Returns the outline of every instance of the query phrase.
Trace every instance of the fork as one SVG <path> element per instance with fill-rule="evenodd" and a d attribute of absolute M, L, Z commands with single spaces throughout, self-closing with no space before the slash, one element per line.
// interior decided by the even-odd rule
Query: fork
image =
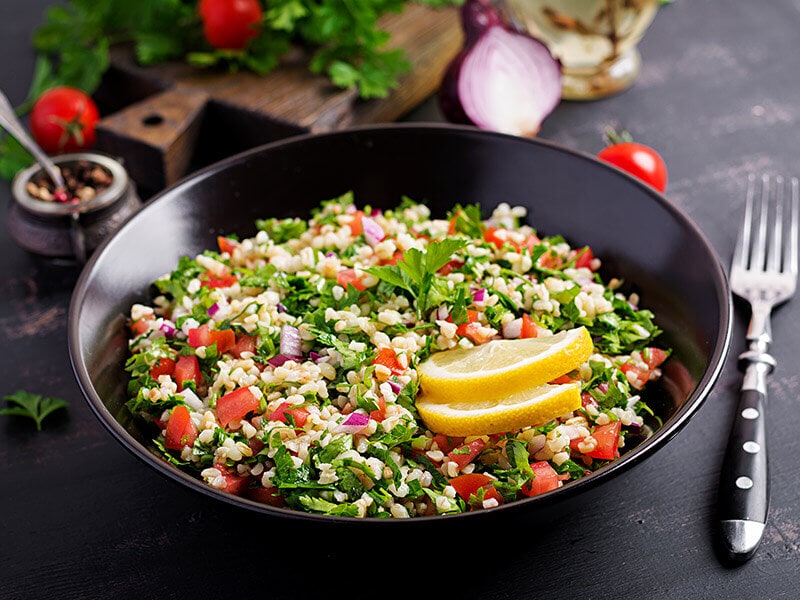
<path fill-rule="evenodd" d="M 722 538 L 729 557 L 738 561 L 745 561 L 752 557 L 760 544 L 766 524 L 769 505 L 769 478 L 765 416 L 767 400 L 767 377 L 776 366 L 776 361 L 767 351 L 772 340 L 770 318 L 773 309 L 790 298 L 795 292 L 798 268 L 798 178 L 791 178 L 786 182 L 780 175 L 771 180 L 766 174 L 760 178 L 750 175 L 747 188 L 744 219 L 738 236 L 730 271 L 730 283 L 733 293 L 750 303 L 751 319 L 747 332 L 748 350 L 739 355 L 739 366 L 744 372 L 738 407 L 733 423 L 721 473 L 719 495 L 719 515 Z"/>

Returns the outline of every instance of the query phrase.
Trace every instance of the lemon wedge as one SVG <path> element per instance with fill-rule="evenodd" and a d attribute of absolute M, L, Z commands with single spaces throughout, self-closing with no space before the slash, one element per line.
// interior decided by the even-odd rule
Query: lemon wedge
<path fill-rule="evenodd" d="M 576 410 L 581 407 L 580 382 L 571 384 L 551 385 L 543 385 L 498 398 L 479 400 L 474 399 L 452 402 L 433 401 L 424 395 L 417 398 L 416 407 L 427 428 L 437 433 L 454 436 L 485 435 L 516 430 L 528 426 L 541 424 Z"/>
<path fill-rule="evenodd" d="M 593 350 L 591 336 L 584 326 L 545 337 L 508 340 L 495 340 L 467 349 L 460 348 L 434 353 L 418 366 L 421 392 L 432 402 L 451 403 L 465 401 L 479 401 L 487 398 L 508 397 L 518 392 L 542 385 L 577 368 L 589 358 Z"/>

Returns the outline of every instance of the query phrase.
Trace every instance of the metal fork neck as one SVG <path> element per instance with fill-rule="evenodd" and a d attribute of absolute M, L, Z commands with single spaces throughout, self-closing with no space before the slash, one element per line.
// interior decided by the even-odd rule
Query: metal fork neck
<path fill-rule="evenodd" d="M 775 359 L 768 353 L 769 345 L 772 341 L 770 319 L 771 304 L 764 302 L 753 302 L 751 318 L 747 333 L 750 348 L 739 356 L 739 366 L 745 373 L 742 389 L 745 390 L 749 389 L 758 391 L 766 395 L 766 378 L 774 369 L 776 365 Z"/>
<path fill-rule="evenodd" d="M 746 338 L 750 343 L 750 350 L 760 352 L 766 352 L 770 343 L 772 342 L 771 332 L 770 313 L 772 307 L 771 303 L 760 301 L 752 302 L 752 312 Z"/>

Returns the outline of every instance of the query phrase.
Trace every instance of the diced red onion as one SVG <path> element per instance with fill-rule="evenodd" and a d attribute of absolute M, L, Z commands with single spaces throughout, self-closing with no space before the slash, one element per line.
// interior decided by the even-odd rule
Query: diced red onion
<path fill-rule="evenodd" d="M 437 310 L 437 319 L 440 320 L 446 320 L 449 315 L 449 310 L 446 305 L 441 305 Z"/>
<path fill-rule="evenodd" d="M 299 330 L 296 327 L 288 325 L 283 325 L 280 335 L 280 354 L 283 354 L 296 357 L 302 356 L 302 341 Z"/>
<path fill-rule="evenodd" d="M 176 328 L 171 324 L 167 322 L 163 322 L 158 329 L 163 332 L 167 338 L 173 338 L 176 333 Z"/>
<path fill-rule="evenodd" d="M 276 307 L 278 313 L 284 313 L 288 312 L 288 309 L 283 304 L 279 302 Z"/>
<path fill-rule="evenodd" d="M 522 330 L 522 320 L 523 319 L 519 318 L 504 325 L 502 329 L 502 333 L 504 338 L 511 339 L 515 339 L 520 337 Z"/>
<path fill-rule="evenodd" d="M 462 25 L 465 35 L 465 45 L 447 68 L 439 89 L 439 103 L 445 117 L 452 122 L 474 124 L 479 128 L 522 136 L 533 137 L 538 134 L 543 121 L 555 108 L 561 100 L 561 65 L 545 44 L 526 33 L 507 26 L 486 0 L 467 0 L 462 6 Z"/>
<path fill-rule="evenodd" d="M 219 304 L 216 302 L 210 306 L 207 310 L 207 314 L 212 317 L 218 312 L 220 308 Z"/>
<path fill-rule="evenodd" d="M 380 243 L 386 236 L 383 228 L 373 219 L 366 216 L 362 218 L 363 233 L 368 244 L 373 247 Z"/>
<path fill-rule="evenodd" d="M 472 292 L 473 300 L 474 304 L 481 304 L 485 302 L 486 296 L 486 288 L 480 288 Z"/>
<path fill-rule="evenodd" d="M 397 382 L 389 380 L 387 382 L 395 394 L 399 394 L 402 390 L 403 386 Z"/>
<path fill-rule="evenodd" d="M 322 357 L 323 359 L 322 355 L 314 351 L 309 352 L 309 357 L 314 363 L 318 362 Z"/>
<path fill-rule="evenodd" d="M 267 363 L 274 367 L 278 367 L 283 365 L 286 362 L 291 360 L 297 362 L 300 358 L 299 356 L 284 354 L 280 353 L 267 360 Z"/>
<path fill-rule="evenodd" d="M 357 412 L 351 412 L 344 421 L 335 427 L 335 432 L 354 434 L 359 433 L 369 425 L 370 417 L 365 414 Z"/>

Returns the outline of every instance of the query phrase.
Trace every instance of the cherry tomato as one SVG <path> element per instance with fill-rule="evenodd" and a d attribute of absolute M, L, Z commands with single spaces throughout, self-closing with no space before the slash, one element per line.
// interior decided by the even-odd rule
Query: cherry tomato
<path fill-rule="evenodd" d="M 599 159 L 612 164 L 638 178 L 661 192 L 665 192 L 668 177 L 666 164 L 662 157 L 653 149 L 648 146 L 634 142 L 620 142 L 605 147 L 597 155 Z"/>
<path fill-rule="evenodd" d="M 99 111 L 93 100 L 84 92 L 76 88 L 62 86 L 53 88 L 43 93 L 34 103 L 30 116 L 31 133 L 38 144 L 49 154 L 72 152 L 91 148 L 96 142 L 95 127 L 99 119 Z"/>
<path fill-rule="evenodd" d="M 261 22 L 263 13 L 260 3 L 256 0 L 201 0 L 199 7 L 199 12 L 203 25 L 203 31 L 206 39 L 213 48 L 221 49 L 240 50 L 244 48 L 249 40 L 258 35 L 259 29 L 255 26 Z"/>

